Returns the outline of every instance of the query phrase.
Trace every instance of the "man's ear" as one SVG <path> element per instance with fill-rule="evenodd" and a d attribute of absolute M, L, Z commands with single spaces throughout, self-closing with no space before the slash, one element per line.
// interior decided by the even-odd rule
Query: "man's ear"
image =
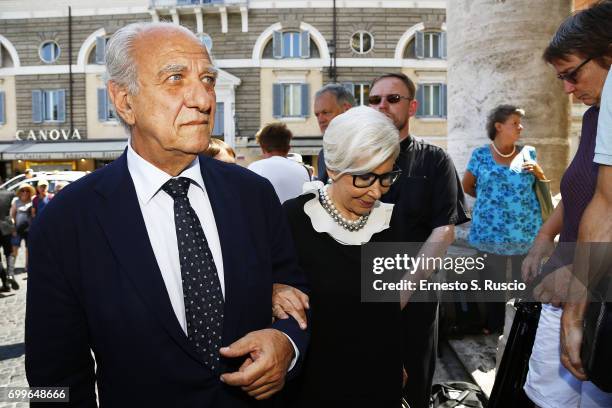
<path fill-rule="evenodd" d="M 409 101 L 409 117 L 411 117 L 415 116 L 418 108 L 418 102 L 416 99 L 412 99 L 414 100 Z"/>
<path fill-rule="evenodd" d="M 353 106 L 350 104 L 346 102 L 344 104 L 343 102 L 342 108 L 343 112 L 345 112 L 352 108 Z"/>
<path fill-rule="evenodd" d="M 131 96 L 125 87 L 119 85 L 112 81 L 108 81 L 108 85 L 107 85 L 109 96 L 115 108 L 116 113 L 129 125 L 131 126 L 135 123 L 134 114 L 131 106 L 132 100 Z"/>

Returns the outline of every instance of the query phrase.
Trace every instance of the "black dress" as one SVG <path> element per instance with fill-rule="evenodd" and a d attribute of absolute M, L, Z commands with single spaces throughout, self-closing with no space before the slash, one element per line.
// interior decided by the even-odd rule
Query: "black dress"
<path fill-rule="evenodd" d="M 312 335 L 301 373 L 296 379 L 287 384 L 286 393 L 290 407 L 357 407 L 400 408 L 402 375 L 400 327 L 401 318 L 399 303 L 361 303 L 360 280 L 360 245 L 342 245 L 326 233 L 319 233 L 314 230 L 309 217 L 304 211 L 304 204 L 315 196 L 307 194 L 285 202 L 283 206 L 287 214 L 298 254 L 299 263 L 309 280 L 311 316 L 309 323 Z M 388 229 L 372 236 L 371 241 L 387 242 L 393 240 Z"/>

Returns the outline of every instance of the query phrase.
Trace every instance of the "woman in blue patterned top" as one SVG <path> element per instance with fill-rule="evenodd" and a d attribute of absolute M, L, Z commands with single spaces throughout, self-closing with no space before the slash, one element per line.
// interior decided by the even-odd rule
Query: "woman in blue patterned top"
<path fill-rule="evenodd" d="M 511 262 L 513 279 L 519 280 L 521 264 L 542 224 L 541 210 L 533 188 L 536 179 L 547 180 L 541 168 L 537 163 L 535 147 L 527 146 L 517 146 L 523 127 L 520 123 L 525 111 L 512 105 L 500 105 L 491 111 L 487 123 L 487 133 L 493 143 L 474 149 L 463 179 L 463 187 L 466 193 L 476 198 L 473 210 L 469 241 L 471 245 L 487 256 L 486 267 L 483 271 L 483 279 L 492 279 L 497 282 L 504 281 L 507 262 Z M 487 303 L 487 312 L 486 331 L 499 331 L 503 328 L 504 314 L 504 303 Z"/>

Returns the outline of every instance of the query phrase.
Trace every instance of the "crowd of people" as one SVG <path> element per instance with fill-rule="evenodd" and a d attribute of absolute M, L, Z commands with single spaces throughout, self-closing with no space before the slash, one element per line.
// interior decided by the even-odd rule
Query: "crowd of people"
<path fill-rule="evenodd" d="M 15 277 L 15 262 L 23 241 L 27 245 L 29 228 L 34 218 L 42 213 L 45 207 L 55 195 L 48 192 L 49 182 L 44 179 L 39 179 L 34 186 L 26 181 L 22 182 L 13 193 L 7 190 L 0 191 L 0 225 L 1 241 L 6 262 L 6 269 L 0 260 L 0 276 L 2 283 L 1 292 L 8 292 L 21 288 Z M 32 178 L 35 173 L 30 169 L 25 169 L 25 180 Z M 62 189 L 63 185 L 59 182 L 56 186 L 56 192 Z M 25 250 L 26 267 L 24 272 L 27 272 L 27 246 Z"/>
<path fill-rule="evenodd" d="M 605 0 L 566 19 L 544 53 L 544 59 L 555 70 L 565 89 L 587 105 L 578 151 L 561 181 L 562 200 L 551 214 L 543 214 L 544 206 L 533 187 L 548 180 L 533 147 L 519 143 L 526 111 L 512 104 L 499 105 L 490 111 L 485 131 L 491 142 L 474 150 L 462 180 L 445 150 L 412 137 L 409 120 L 417 113 L 416 85 L 402 73 L 386 73 L 371 81 L 367 106 L 354 107 L 354 97 L 339 84 L 327 84 L 314 95 L 314 112 L 324 139 L 316 174 L 289 155 L 293 135 L 284 123 L 268 123 L 256 135 L 264 157 L 245 168 L 235 165 L 237 155 L 225 142 L 209 138 L 215 111 L 215 70 L 202 43 L 188 29 L 168 23 L 135 23 L 119 29 L 109 40 L 106 57 L 109 96 L 121 121 L 132 134 L 125 153 L 114 162 L 75 183 L 52 201 L 42 181 L 36 187 L 21 185 L 11 205 L 11 258 L 23 239 L 29 239 L 29 275 L 26 320 L 26 373 L 31 386 L 69 386 L 72 406 L 153 406 L 400 407 L 401 401 L 413 408 L 429 408 L 437 349 L 439 302 L 434 291 L 398 296 L 396 302 L 362 302 L 360 274 L 362 245 L 380 242 L 422 242 L 414 257 L 443 257 L 455 239 L 455 226 L 470 222 L 463 192 L 475 198 L 468 243 L 487 259 L 482 275 L 504 282 L 507 265 L 513 279 L 539 282 L 533 296 L 543 304 L 524 388 L 534 407 L 612 407 L 612 395 L 590 382 L 579 355 L 587 299 L 562 297 L 575 284 L 571 265 L 585 261 L 553 245 L 556 234 L 561 242 L 611 242 L 612 84 L 609 73 L 612 62 L 612 1 Z M 484 333 L 502 332 L 504 321 L 504 303 L 487 303 Z M 414 279 L 427 279 L 437 271 L 425 264 L 414 271 Z M 10 262 L 6 285 L 13 284 Z M 133 393 L 134 389 L 157 390 L 153 393 Z M 28 220 L 25 234 L 19 229 Z"/>

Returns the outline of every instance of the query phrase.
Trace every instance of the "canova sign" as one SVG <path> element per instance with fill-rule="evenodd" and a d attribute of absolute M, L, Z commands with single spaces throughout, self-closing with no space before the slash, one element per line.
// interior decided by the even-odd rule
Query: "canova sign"
<path fill-rule="evenodd" d="M 26 130 L 17 130 L 15 137 L 17 141 L 50 141 L 81 140 L 79 130 L 75 128 L 71 133 L 69 129 L 48 129 L 32 130 L 34 129 Z"/>

